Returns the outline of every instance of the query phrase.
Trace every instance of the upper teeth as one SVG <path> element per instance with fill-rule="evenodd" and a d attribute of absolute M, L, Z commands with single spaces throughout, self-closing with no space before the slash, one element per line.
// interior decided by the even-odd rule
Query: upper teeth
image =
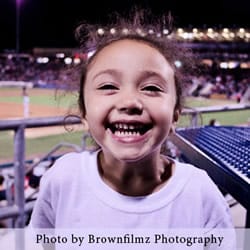
<path fill-rule="evenodd" d="M 122 129 L 127 130 L 128 129 L 133 130 L 137 128 L 138 129 L 142 126 L 140 125 L 136 125 L 128 124 L 130 125 L 122 123 L 117 123 L 113 125 L 116 127 L 114 128 L 118 129 Z"/>

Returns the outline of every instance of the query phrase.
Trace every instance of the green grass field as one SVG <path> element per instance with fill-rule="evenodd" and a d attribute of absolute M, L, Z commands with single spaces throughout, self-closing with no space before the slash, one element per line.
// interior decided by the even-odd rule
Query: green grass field
<path fill-rule="evenodd" d="M 205 113 L 200 115 L 198 121 L 200 126 L 201 125 L 208 125 L 210 120 L 212 119 L 216 119 L 220 124 L 221 125 L 238 125 L 236 126 L 247 124 L 250 117 L 250 110 L 240 110 L 238 111 L 217 112 L 211 113 Z M 199 98 L 190 97 L 186 99 L 185 106 L 193 108 L 198 107 L 224 106 L 226 105 L 235 104 L 235 102 L 228 100 L 211 99 Z M 182 116 L 178 123 L 179 128 L 180 127 L 187 127 L 189 126 L 191 117 L 189 116 Z"/>
<path fill-rule="evenodd" d="M 250 111 L 248 110 L 242 110 L 238 111 L 218 112 L 203 114 L 198 118 L 199 125 L 208 125 L 210 120 L 212 119 L 216 119 L 219 123 L 221 125 L 227 126 L 232 125 L 236 125 L 238 126 L 247 124 L 250 117 Z M 188 117 L 185 116 L 181 117 L 178 123 L 179 128 L 180 127 L 188 127 L 190 123 L 190 116 Z"/>
<path fill-rule="evenodd" d="M 82 133 L 78 131 L 79 132 L 67 132 L 60 134 L 26 139 L 26 158 L 28 159 L 43 155 L 49 151 L 57 144 L 61 142 L 67 142 L 76 144 L 81 146 Z M 248 120 L 250 117 L 250 110 L 244 110 L 242 111 L 232 111 L 219 113 L 219 112 L 214 113 L 204 114 L 200 117 L 199 122 L 200 125 L 207 125 L 210 119 L 215 119 L 222 125 L 238 125 L 247 124 Z M 42 105 L 54 106 L 57 105 L 62 105 L 66 107 L 75 103 L 76 101 L 76 95 L 64 95 L 60 94 L 56 96 L 52 94 L 48 95 L 37 95 L 31 96 L 31 103 Z M 0 131 L 0 162 L 13 161 L 13 133 L 6 131 Z M 231 104 L 234 102 L 222 100 L 214 100 L 195 98 L 188 98 L 186 105 L 190 107 L 194 107 L 209 106 Z M 23 99 L 19 96 L 8 97 L 6 96 L 0 96 L 0 106 L 2 101 L 9 102 L 16 102 L 21 103 Z M 190 121 L 190 117 L 185 116 L 180 119 L 178 126 L 180 127 L 187 127 Z M 1 89 L 2 94 L 5 90 Z"/>
<path fill-rule="evenodd" d="M 67 93 L 59 90 L 57 91 L 50 90 L 44 89 L 32 89 L 32 91 L 27 91 L 32 93 L 28 96 L 30 96 L 30 104 L 45 106 L 57 107 L 59 106 L 63 108 L 67 108 L 74 102 L 76 102 L 77 96 L 76 98 L 76 93 Z M 0 88 L 1 93 L 0 94 L 0 105 L 2 101 L 3 102 L 12 103 L 22 104 L 23 100 L 21 93 L 21 90 L 17 88 Z M 5 96 L 5 92 L 9 94 L 10 91 L 13 92 L 13 96 L 9 96 L 9 95 Z"/>

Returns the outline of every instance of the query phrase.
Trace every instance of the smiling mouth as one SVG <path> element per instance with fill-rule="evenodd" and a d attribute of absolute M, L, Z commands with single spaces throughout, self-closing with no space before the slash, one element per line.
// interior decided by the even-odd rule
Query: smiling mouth
<path fill-rule="evenodd" d="M 118 136 L 139 136 L 143 135 L 153 127 L 153 125 L 152 124 L 148 124 L 137 122 L 133 123 L 119 122 L 114 122 L 116 123 L 111 123 L 107 124 L 106 128 L 111 130 L 110 131 L 115 135 Z"/>

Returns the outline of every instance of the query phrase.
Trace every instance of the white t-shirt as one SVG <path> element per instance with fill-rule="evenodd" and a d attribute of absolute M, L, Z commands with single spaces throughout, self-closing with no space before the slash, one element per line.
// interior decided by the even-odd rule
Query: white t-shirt
<path fill-rule="evenodd" d="M 142 229 L 153 228 L 157 229 L 172 228 L 233 228 L 228 206 L 224 198 L 216 186 L 206 173 L 206 172 L 191 165 L 175 161 L 176 167 L 172 177 L 161 189 L 154 193 L 149 195 L 138 197 L 132 197 L 121 194 L 115 191 L 102 181 L 98 171 L 97 158 L 98 152 L 91 153 L 87 152 L 80 153 L 69 153 L 57 160 L 53 167 L 46 172 L 42 178 L 39 195 L 34 208 L 31 219 L 31 226 L 34 228 L 89 228 L 100 229 L 109 228 L 113 229 L 118 228 L 123 228 L 127 229 L 132 228 Z"/>

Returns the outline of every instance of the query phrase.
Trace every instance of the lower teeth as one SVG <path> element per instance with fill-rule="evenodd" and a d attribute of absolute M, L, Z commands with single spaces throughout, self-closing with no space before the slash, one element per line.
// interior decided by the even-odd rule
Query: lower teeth
<path fill-rule="evenodd" d="M 137 130 L 137 132 L 123 131 L 115 131 L 115 135 L 120 136 L 125 136 L 123 137 L 128 136 L 140 136 L 140 134 Z"/>

